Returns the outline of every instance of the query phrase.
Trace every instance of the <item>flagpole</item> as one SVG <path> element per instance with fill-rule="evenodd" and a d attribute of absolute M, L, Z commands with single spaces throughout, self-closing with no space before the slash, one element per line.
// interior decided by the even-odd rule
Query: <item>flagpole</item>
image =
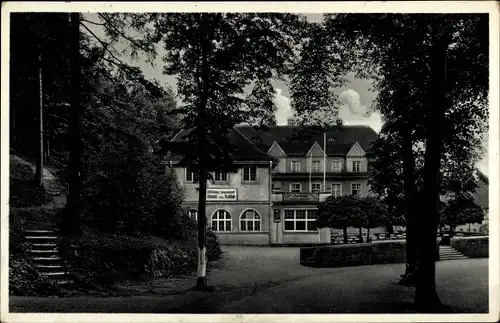
<path fill-rule="evenodd" d="M 309 174 L 309 192 L 312 192 L 312 150 L 310 156 L 310 161 L 309 165 L 310 163 Z"/>
<path fill-rule="evenodd" d="M 323 169 L 323 191 L 327 192 L 326 191 L 326 153 L 327 155 L 326 150 L 326 129 L 324 132 L 324 153 L 323 160 L 324 158 Z"/>

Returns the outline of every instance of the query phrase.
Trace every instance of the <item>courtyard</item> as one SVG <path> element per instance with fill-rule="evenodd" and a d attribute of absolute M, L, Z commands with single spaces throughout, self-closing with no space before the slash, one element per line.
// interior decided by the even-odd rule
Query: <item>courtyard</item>
<path fill-rule="evenodd" d="M 299 248 L 284 248 L 224 246 L 222 259 L 211 264 L 208 274 L 208 283 L 214 290 L 210 292 L 190 291 L 195 282 L 195 276 L 187 276 L 170 279 L 159 279 L 141 286 L 132 286 L 135 292 L 118 296 L 106 297 L 85 295 L 62 298 L 18 297 L 10 297 L 10 312 L 71 312 L 106 313 L 243 313 L 412 313 L 411 304 L 415 289 L 397 285 L 397 280 L 404 270 L 404 264 L 396 264 L 335 268 L 313 268 L 301 266 L 299 262 Z M 438 293 L 444 304 L 451 306 L 454 313 L 488 313 L 488 259 L 466 259 L 462 260 L 441 261 L 436 264 L 436 281 Z"/>

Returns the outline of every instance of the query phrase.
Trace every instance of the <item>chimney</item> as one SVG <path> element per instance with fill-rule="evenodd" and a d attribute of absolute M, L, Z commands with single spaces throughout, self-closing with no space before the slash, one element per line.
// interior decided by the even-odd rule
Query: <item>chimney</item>
<path fill-rule="evenodd" d="M 343 125 L 343 120 L 341 119 L 337 119 L 336 121 L 336 125 L 340 127 L 341 126 Z"/>

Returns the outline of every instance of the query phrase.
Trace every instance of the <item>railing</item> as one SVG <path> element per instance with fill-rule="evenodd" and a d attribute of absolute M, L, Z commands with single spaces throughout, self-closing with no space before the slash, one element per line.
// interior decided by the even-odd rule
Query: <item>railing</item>
<path fill-rule="evenodd" d="M 290 201 L 305 202 L 319 202 L 323 201 L 332 194 L 328 192 L 324 193 L 318 193 L 302 192 L 298 193 L 288 192 L 272 192 L 272 202 L 286 202 Z"/>
<path fill-rule="evenodd" d="M 343 171 L 339 172 L 328 172 L 324 174 L 323 172 L 315 172 L 311 173 L 307 172 L 272 172 L 272 179 L 284 179 L 288 180 L 293 179 L 304 179 L 308 178 L 315 179 L 323 179 L 324 175 L 327 178 L 364 178 L 368 176 L 368 172 L 364 171 L 365 172 L 352 172 Z"/>

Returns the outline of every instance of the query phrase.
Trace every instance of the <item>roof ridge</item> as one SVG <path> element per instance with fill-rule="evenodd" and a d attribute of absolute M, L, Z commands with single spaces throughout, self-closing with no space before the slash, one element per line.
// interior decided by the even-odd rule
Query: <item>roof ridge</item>
<path fill-rule="evenodd" d="M 248 138 L 235 127 L 232 128 L 243 138 L 255 149 L 259 152 L 265 155 L 270 156 L 265 152 L 263 151 L 258 147 Z"/>

